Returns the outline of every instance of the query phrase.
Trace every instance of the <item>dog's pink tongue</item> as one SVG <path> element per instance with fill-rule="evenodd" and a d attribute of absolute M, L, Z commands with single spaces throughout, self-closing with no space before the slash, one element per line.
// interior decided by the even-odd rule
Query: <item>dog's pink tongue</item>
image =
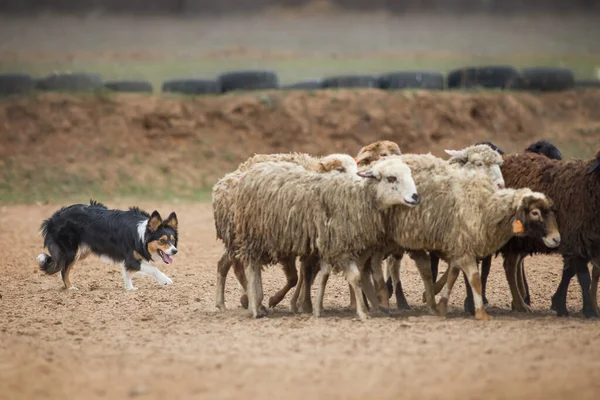
<path fill-rule="evenodd" d="M 170 264 L 174 261 L 173 260 L 168 254 L 164 253 L 163 254 L 163 260 L 168 264 Z"/>

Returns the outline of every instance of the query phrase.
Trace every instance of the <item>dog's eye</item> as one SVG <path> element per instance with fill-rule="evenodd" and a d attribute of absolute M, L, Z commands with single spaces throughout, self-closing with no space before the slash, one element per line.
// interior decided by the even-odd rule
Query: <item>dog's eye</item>
<path fill-rule="evenodd" d="M 397 181 L 397 178 L 393 176 L 391 176 L 387 178 L 387 180 L 389 183 L 393 183 Z"/>
<path fill-rule="evenodd" d="M 159 240 L 160 244 L 167 244 L 167 240 L 163 238 Z"/>

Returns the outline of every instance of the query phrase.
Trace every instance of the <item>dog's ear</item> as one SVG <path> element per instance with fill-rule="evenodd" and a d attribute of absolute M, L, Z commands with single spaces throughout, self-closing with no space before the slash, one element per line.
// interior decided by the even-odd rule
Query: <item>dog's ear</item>
<path fill-rule="evenodd" d="M 165 225 L 172 228 L 176 231 L 177 231 L 178 225 L 178 220 L 175 212 L 172 212 L 168 217 L 163 223 Z"/>
<path fill-rule="evenodd" d="M 155 232 L 160 226 L 162 223 L 162 219 L 159 213 L 155 210 L 151 215 L 147 225 L 147 230 L 151 232 Z"/>

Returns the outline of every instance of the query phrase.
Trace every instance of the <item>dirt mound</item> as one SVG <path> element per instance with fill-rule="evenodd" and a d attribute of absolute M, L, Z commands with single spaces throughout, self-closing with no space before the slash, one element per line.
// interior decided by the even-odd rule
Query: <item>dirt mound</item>
<path fill-rule="evenodd" d="M 555 141 L 566 156 L 589 157 L 600 144 L 600 91 L 591 90 L 543 94 L 486 92 L 479 93 L 389 92 L 373 89 L 306 92 L 280 91 L 193 98 L 134 95 L 86 95 L 48 94 L 0 102 L 0 135 L 3 144 L 0 148 L 0 197 L 24 200 L 83 193 L 108 195 L 141 194 L 191 195 L 212 185 L 218 178 L 254 153 L 301 151 L 317 155 L 343 151 L 354 155 L 363 144 L 381 139 L 395 140 L 404 152 L 430 152 L 443 156 L 443 148 L 458 148 L 483 140 L 493 141 L 508 151 L 518 151 L 534 140 L 545 138 Z"/>

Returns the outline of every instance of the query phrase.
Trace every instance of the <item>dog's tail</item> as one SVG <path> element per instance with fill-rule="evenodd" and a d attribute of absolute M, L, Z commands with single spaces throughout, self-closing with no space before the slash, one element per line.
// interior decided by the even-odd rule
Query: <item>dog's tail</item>
<path fill-rule="evenodd" d="M 47 219 L 41 224 L 40 233 L 44 238 L 44 246 L 48 249 L 50 253 L 56 257 L 60 257 L 61 252 L 59 247 L 54 240 L 51 234 L 49 236 L 48 231 L 51 223 L 51 219 Z M 62 269 L 60 264 L 51 256 L 44 253 L 41 253 L 37 258 L 41 270 L 48 275 L 52 275 L 57 273 Z"/>
<path fill-rule="evenodd" d="M 45 273 L 49 275 L 53 275 L 60 271 L 60 267 L 57 262 L 54 261 L 52 257 L 42 252 L 37 258 L 41 270 Z"/>

